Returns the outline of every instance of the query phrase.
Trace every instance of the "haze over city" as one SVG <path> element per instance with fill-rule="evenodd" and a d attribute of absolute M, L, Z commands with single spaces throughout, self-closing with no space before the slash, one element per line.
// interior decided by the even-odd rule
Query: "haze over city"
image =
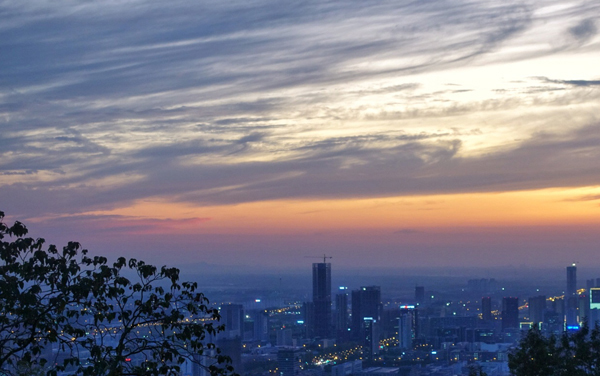
<path fill-rule="evenodd" d="M 593 1 L 308 1 L 286 4 L 270 1 L 83 2 L 74 1 L 2 1 L 0 15 L 0 206 L 9 221 L 24 221 L 32 233 L 59 245 L 75 239 L 96 254 L 142 258 L 153 263 L 216 268 L 226 266 L 238 271 L 290 268 L 306 269 L 315 260 L 304 257 L 328 254 L 337 270 L 357 268 L 554 268 L 560 270 L 576 261 L 583 269 L 600 266 L 597 255 L 600 238 L 600 36 L 600 3 Z"/>

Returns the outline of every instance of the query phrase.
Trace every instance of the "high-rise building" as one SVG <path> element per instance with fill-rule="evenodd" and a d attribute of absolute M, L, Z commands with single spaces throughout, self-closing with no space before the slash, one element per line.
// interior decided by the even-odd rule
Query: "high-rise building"
<path fill-rule="evenodd" d="M 279 374 L 281 376 L 296 376 L 300 374 L 301 356 L 300 350 L 292 348 L 280 348 L 277 354 Z"/>
<path fill-rule="evenodd" d="M 565 302 L 564 298 L 555 298 L 546 303 L 548 304 L 547 305 L 548 309 L 555 312 L 564 319 L 565 311 Z"/>
<path fill-rule="evenodd" d="M 289 329 L 280 329 L 277 331 L 277 335 L 276 342 L 278 347 L 291 347 L 294 345 L 293 342 L 292 329 L 287 328 Z"/>
<path fill-rule="evenodd" d="M 425 299 L 425 290 L 424 286 L 416 286 L 415 289 L 415 300 L 416 304 L 420 305 L 424 303 Z"/>
<path fill-rule="evenodd" d="M 514 297 L 504 297 L 502 303 L 502 310 L 501 314 L 502 318 L 502 330 L 513 328 L 519 328 L 519 307 L 518 298 Z"/>
<path fill-rule="evenodd" d="M 352 309 L 351 332 L 352 338 L 359 340 L 365 337 L 364 326 L 365 318 L 371 318 L 377 322 L 381 317 L 382 306 L 381 301 L 381 293 L 380 286 L 364 286 L 359 289 L 352 291 Z"/>
<path fill-rule="evenodd" d="M 378 321 L 371 317 L 365 317 L 362 326 L 364 335 L 363 344 L 363 349 L 365 356 L 369 359 L 373 359 L 375 355 L 379 354 L 379 325 Z"/>
<path fill-rule="evenodd" d="M 590 300 L 587 295 L 583 294 L 582 295 L 578 295 L 577 299 L 578 303 L 578 321 L 581 325 L 585 322 L 590 322 Z"/>
<path fill-rule="evenodd" d="M 417 336 L 418 320 L 418 312 L 415 306 L 411 305 L 400 306 L 400 312 L 398 328 L 398 345 L 400 349 L 412 349 L 414 345 L 415 340 Z"/>
<path fill-rule="evenodd" d="M 220 307 L 219 312 L 221 316 L 221 320 L 220 323 L 225 325 L 225 329 L 222 333 L 225 337 L 230 338 L 241 337 L 239 338 L 243 339 L 244 329 L 244 314 L 243 305 L 239 304 L 228 304 Z"/>
<path fill-rule="evenodd" d="M 269 341 L 269 315 L 267 310 L 255 310 L 250 315 L 253 321 L 253 339 L 256 341 Z"/>
<path fill-rule="evenodd" d="M 596 323 L 600 320 L 600 287 L 595 288 L 591 288 L 589 292 L 590 298 L 590 316 L 588 322 L 590 327 L 594 327 Z"/>
<path fill-rule="evenodd" d="M 331 305 L 332 301 L 331 296 L 331 263 L 313 263 L 313 293 L 314 315 L 314 335 L 318 337 L 329 338 L 331 334 Z"/>
<path fill-rule="evenodd" d="M 306 330 L 305 334 L 306 338 L 310 338 L 314 337 L 315 319 L 315 310 L 313 302 L 304 302 L 302 309 L 304 324 Z"/>
<path fill-rule="evenodd" d="M 544 321 L 542 325 L 542 333 L 547 336 L 554 335 L 559 335 L 564 332 L 564 319 L 563 315 L 558 312 L 554 310 L 547 310 L 544 315 Z"/>
<path fill-rule="evenodd" d="M 218 348 L 222 351 L 222 354 L 230 357 L 232 362 L 231 365 L 235 368 L 236 373 L 243 374 L 242 353 L 242 338 L 238 336 L 233 338 L 225 338 L 217 339 L 216 344 Z"/>
<path fill-rule="evenodd" d="M 528 302 L 529 308 L 529 320 L 539 327 L 539 324 L 544 321 L 544 313 L 546 309 L 546 296 L 537 296 L 535 297 L 531 297 Z"/>
<path fill-rule="evenodd" d="M 209 369 L 209 365 L 215 365 L 216 361 L 212 357 L 216 356 L 216 349 L 204 349 L 202 354 L 193 354 L 193 360 L 191 366 L 191 376 L 211 376 Z"/>
<path fill-rule="evenodd" d="M 577 269 L 575 264 L 571 264 L 573 265 L 566 268 L 567 274 L 567 286 L 565 295 L 566 309 L 566 324 L 567 328 L 573 328 L 578 326 L 578 309 L 577 286 L 577 277 L 576 275 Z"/>
<path fill-rule="evenodd" d="M 380 334 L 381 338 L 390 338 L 394 337 L 397 338 L 399 330 L 398 326 L 400 317 L 400 308 L 388 308 L 382 310 L 382 313 L 380 323 Z"/>
<path fill-rule="evenodd" d="M 566 296 L 570 297 L 571 296 L 575 296 L 577 293 L 577 277 L 576 275 L 577 269 L 575 264 L 571 264 L 573 265 L 566 268 L 567 274 L 567 285 Z"/>
<path fill-rule="evenodd" d="M 491 321 L 492 319 L 492 310 L 491 297 L 483 297 L 481 302 L 482 306 L 482 319 L 485 321 Z"/>
<path fill-rule="evenodd" d="M 348 339 L 348 300 L 347 287 L 340 287 L 339 293 L 336 296 L 336 308 L 335 321 L 336 337 L 339 341 L 343 342 Z"/>

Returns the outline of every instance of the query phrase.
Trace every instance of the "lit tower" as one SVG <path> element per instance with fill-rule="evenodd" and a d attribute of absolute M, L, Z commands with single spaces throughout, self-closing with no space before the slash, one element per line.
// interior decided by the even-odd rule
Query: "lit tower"
<path fill-rule="evenodd" d="M 404 305 L 400 307 L 399 325 L 398 332 L 398 345 L 400 349 L 413 349 L 415 339 L 417 335 L 418 313 L 414 305 Z"/>
<path fill-rule="evenodd" d="M 565 296 L 566 308 L 566 325 L 568 329 L 578 326 L 578 310 L 577 287 L 577 279 L 576 274 L 577 270 L 575 262 L 570 266 L 566 267 L 567 275 L 567 287 Z"/>

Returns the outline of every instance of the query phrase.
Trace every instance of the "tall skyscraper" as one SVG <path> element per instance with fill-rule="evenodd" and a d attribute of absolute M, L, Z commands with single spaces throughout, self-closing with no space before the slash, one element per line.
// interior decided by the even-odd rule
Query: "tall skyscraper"
<path fill-rule="evenodd" d="M 425 290 L 424 286 L 416 286 L 415 289 L 415 300 L 416 304 L 420 305 L 424 303 L 425 299 Z"/>
<path fill-rule="evenodd" d="M 365 338 L 364 327 L 364 322 L 365 318 L 371 318 L 376 322 L 380 321 L 382 308 L 381 299 L 381 293 L 380 286 L 364 286 L 357 290 L 352 291 L 352 309 L 351 332 L 352 338 L 359 340 Z"/>
<path fill-rule="evenodd" d="M 253 311 L 250 315 L 253 320 L 254 325 L 253 328 L 253 339 L 256 341 L 269 341 L 269 315 L 267 310 L 258 310 L 257 311 Z"/>
<path fill-rule="evenodd" d="M 398 345 L 400 349 L 412 349 L 414 345 L 415 340 L 417 336 L 418 320 L 418 312 L 415 306 L 409 305 L 400 306 L 400 313 L 398 327 Z"/>
<path fill-rule="evenodd" d="M 577 293 L 577 277 L 576 275 L 577 271 L 576 264 L 572 264 L 572 266 L 568 266 L 566 269 L 567 273 L 567 285 L 566 296 L 568 297 L 575 296 Z"/>
<path fill-rule="evenodd" d="M 374 318 L 370 317 L 365 317 L 363 321 L 362 329 L 364 334 L 363 345 L 363 352 L 367 359 L 374 359 L 375 355 L 379 354 L 379 327 L 378 323 Z"/>
<path fill-rule="evenodd" d="M 217 334 L 216 344 L 222 351 L 226 355 L 232 359 L 232 364 L 235 368 L 237 372 L 242 372 L 242 362 L 241 358 L 242 348 L 242 343 L 244 332 L 244 314 L 243 305 L 239 304 L 225 304 L 218 309 L 221 316 L 221 323 L 225 325 L 225 330 Z"/>
<path fill-rule="evenodd" d="M 221 323 L 225 325 L 225 330 L 220 333 L 220 338 L 224 336 L 228 338 L 232 338 L 239 337 L 243 340 L 244 330 L 244 314 L 243 305 L 239 304 L 228 304 L 220 307 Z"/>
<path fill-rule="evenodd" d="M 502 310 L 501 314 L 502 318 L 502 330 L 519 327 L 519 307 L 518 298 L 514 297 L 504 297 L 502 303 Z"/>
<path fill-rule="evenodd" d="M 332 301 L 331 294 L 331 263 L 313 263 L 313 293 L 314 315 L 314 335 L 318 337 L 329 338 L 331 334 L 331 305 Z"/>
<path fill-rule="evenodd" d="M 335 317 L 336 339 L 342 342 L 348 339 L 348 300 L 347 287 L 340 287 L 339 293 L 336 296 L 336 312 Z"/>
<path fill-rule="evenodd" d="M 565 295 L 566 309 L 566 323 L 567 329 L 579 326 L 578 325 L 578 309 L 577 286 L 577 279 L 576 275 L 577 269 L 575 264 L 573 262 L 572 266 L 568 266 L 566 269 L 567 273 L 567 286 Z"/>
<path fill-rule="evenodd" d="M 492 310 L 491 297 L 483 297 L 481 302 L 482 306 L 482 319 L 485 321 L 491 321 L 492 319 Z"/>

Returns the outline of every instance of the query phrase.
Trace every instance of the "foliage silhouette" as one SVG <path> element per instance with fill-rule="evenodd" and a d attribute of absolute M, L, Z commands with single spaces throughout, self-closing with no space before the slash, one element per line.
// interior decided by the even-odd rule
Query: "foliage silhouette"
<path fill-rule="evenodd" d="M 90 257 L 78 242 L 70 242 L 60 251 L 52 244 L 46 248 L 44 239 L 26 237 L 28 230 L 22 223 L 16 222 L 11 226 L 4 223 L 4 213 L 0 211 L 0 371 L 10 375 L 31 374 L 42 371 L 48 375 L 56 375 L 61 371 L 87 376 L 162 375 L 176 374 L 184 362 L 189 361 L 209 370 L 214 376 L 234 374 L 229 357 L 222 355 L 210 339 L 224 328 L 218 325 L 220 317 L 217 309 L 209 307 L 208 299 L 198 291 L 196 283 L 181 282 L 178 269 L 150 265 L 138 260 L 121 258 L 111 264 L 102 256 Z"/>
<path fill-rule="evenodd" d="M 546 337 L 537 329 L 530 330 L 520 342 L 518 348 L 511 353 L 508 361 L 511 374 L 517 376 L 585 376 L 589 375 L 600 376 L 600 328 L 596 325 L 591 331 L 588 325 L 584 324 L 581 329 L 573 333 L 565 333 L 558 337 L 554 336 Z"/>

